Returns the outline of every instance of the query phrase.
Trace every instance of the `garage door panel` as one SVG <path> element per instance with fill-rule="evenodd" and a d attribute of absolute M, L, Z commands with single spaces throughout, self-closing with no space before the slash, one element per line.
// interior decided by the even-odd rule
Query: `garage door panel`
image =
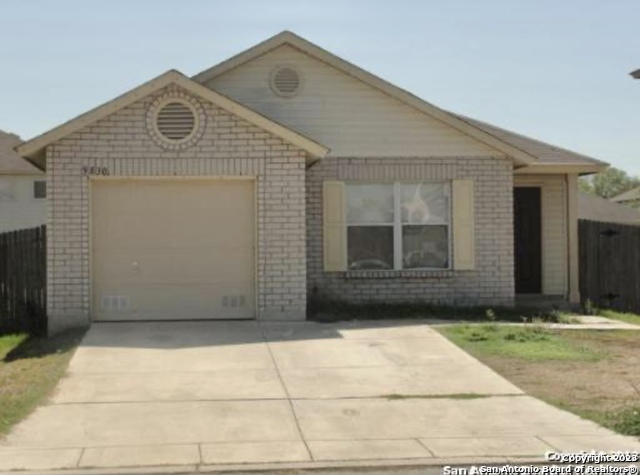
<path fill-rule="evenodd" d="M 95 181 L 92 186 L 92 239 L 93 317 L 99 320 L 162 319 L 253 318 L 255 311 L 255 213 L 253 181 L 189 180 Z"/>
<path fill-rule="evenodd" d="M 253 296 L 238 294 L 234 289 L 222 286 L 214 288 L 193 286 L 160 285 L 131 288 L 131 295 L 116 295 L 118 289 L 105 287 L 106 302 L 97 302 L 101 307 L 101 313 L 106 319 L 115 320 L 162 320 L 254 318 L 254 307 Z M 118 299 L 110 299 L 111 295 Z M 114 305 L 112 301 L 119 302 Z"/>
<path fill-rule="evenodd" d="M 192 214 L 184 214 L 173 218 L 166 216 L 137 215 L 132 217 L 122 216 L 103 220 L 100 216 L 94 216 L 93 221 L 94 236 L 100 236 L 99 241 L 94 240 L 94 249 L 129 249 L 135 244 L 137 248 L 150 246 L 156 249 L 194 247 L 200 246 L 209 250 L 211 246 L 235 248 L 239 247 L 246 248 L 254 245 L 254 234 L 253 223 L 228 223 L 208 217 L 216 215 L 211 210 L 209 215 L 205 215 L 196 223 Z"/>
<path fill-rule="evenodd" d="M 171 233 L 173 234 L 158 236 L 152 239 L 146 238 L 141 238 L 138 246 L 140 250 L 133 250 L 127 240 L 129 237 L 125 234 L 118 238 L 105 243 L 95 244 L 92 247 L 93 252 L 109 252 L 122 254 L 126 254 L 132 252 L 139 255 L 145 255 L 145 253 L 154 253 L 163 252 L 167 250 L 178 253 L 188 249 L 191 252 L 200 252 L 203 256 L 211 253 L 214 248 L 220 252 L 232 252 L 240 250 L 253 254 L 254 250 L 254 246 L 252 241 L 246 237 L 240 237 L 230 236 L 226 242 L 218 237 L 212 238 L 200 235 L 190 236 L 182 235 L 179 233 Z M 236 240 L 232 243 L 227 242 L 232 239 Z"/>
<path fill-rule="evenodd" d="M 247 205 L 253 201 L 253 197 L 250 192 L 253 188 L 253 182 L 247 180 L 217 181 L 212 189 L 212 180 L 176 180 L 172 182 L 165 180 L 131 181 L 117 181 L 96 182 L 93 193 L 94 201 L 93 212 L 98 215 L 111 209 L 118 208 L 126 214 L 136 214 L 141 211 L 153 211 L 169 215 L 174 214 L 180 214 L 184 212 L 183 202 L 188 201 L 190 208 L 201 211 L 226 209 L 230 208 L 235 211 L 245 211 Z"/>
<path fill-rule="evenodd" d="M 110 253 L 111 259 L 95 263 L 94 269 L 94 278 L 103 283 L 107 283 L 111 281 L 134 282 L 165 282 L 178 283 L 182 282 L 199 283 L 231 281 L 251 282 L 254 275 L 254 267 L 249 265 L 252 255 L 243 250 L 232 252 L 213 251 L 209 254 L 196 256 L 188 254 L 185 250 L 174 255 L 168 253 L 160 254 L 149 252 L 144 254 Z M 220 261 L 230 261 L 232 265 L 221 265 Z M 170 274 L 165 271 L 171 269 Z"/>
<path fill-rule="evenodd" d="M 132 242 L 136 242 L 137 248 L 146 249 L 172 249 L 176 250 L 188 248 L 196 250 L 200 249 L 204 252 L 209 250 L 213 247 L 231 249 L 245 249 L 254 247 L 253 229 L 245 229 L 236 232 L 224 226 L 194 226 L 184 227 L 176 221 L 177 230 L 167 228 L 159 229 L 145 220 L 143 226 L 154 229 L 152 237 L 148 229 L 141 229 L 142 225 L 135 223 L 124 223 L 113 221 L 107 226 L 94 226 L 94 235 L 100 235 L 101 239 L 92 246 L 94 251 L 131 249 Z"/>

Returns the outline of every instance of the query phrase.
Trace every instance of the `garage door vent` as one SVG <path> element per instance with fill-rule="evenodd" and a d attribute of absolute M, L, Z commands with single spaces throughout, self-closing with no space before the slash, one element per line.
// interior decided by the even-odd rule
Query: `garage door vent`
<path fill-rule="evenodd" d="M 130 306 L 130 300 L 128 296 L 116 295 L 102 295 L 101 300 L 101 304 L 102 310 L 113 311 L 121 311 L 128 310 Z"/>
<path fill-rule="evenodd" d="M 228 308 L 240 308 L 246 306 L 246 299 L 244 295 L 238 296 L 223 296 L 222 301 L 222 306 Z"/>

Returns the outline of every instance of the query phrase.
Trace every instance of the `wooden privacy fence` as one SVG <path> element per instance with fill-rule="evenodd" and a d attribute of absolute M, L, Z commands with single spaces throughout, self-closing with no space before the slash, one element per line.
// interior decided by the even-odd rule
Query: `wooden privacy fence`
<path fill-rule="evenodd" d="M 15 231 L 0 234 L 0 335 L 17 332 L 28 332 L 32 334 L 46 334 L 46 226 L 41 227 Z"/>
<path fill-rule="evenodd" d="M 624 311 L 640 312 L 640 226 L 607 223 L 585 220 L 579 220 L 579 227 L 580 291 L 583 304 L 588 300 L 596 306 Z"/>

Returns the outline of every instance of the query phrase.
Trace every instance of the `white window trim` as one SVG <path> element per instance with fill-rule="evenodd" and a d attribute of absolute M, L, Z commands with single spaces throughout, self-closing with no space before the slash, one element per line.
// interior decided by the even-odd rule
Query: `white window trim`
<path fill-rule="evenodd" d="M 363 185 L 367 184 L 376 185 L 393 185 L 393 197 L 394 203 L 393 222 L 367 223 L 349 223 L 348 219 L 345 219 L 345 234 L 348 235 L 347 231 L 348 227 L 360 227 L 389 226 L 393 227 L 393 246 L 394 256 L 393 269 L 384 269 L 383 272 L 439 271 L 453 270 L 452 221 L 451 190 L 451 181 L 396 181 L 392 183 L 386 182 L 365 182 L 351 181 L 346 183 L 346 186 L 353 185 Z M 401 211 L 401 185 L 426 183 L 441 184 L 445 185 L 448 195 L 448 221 L 439 223 L 416 224 L 420 226 L 447 226 L 447 267 L 435 267 L 403 268 L 403 253 L 402 230 L 404 225 L 411 225 L 411 223 L 403 223 Z M 352 270 L 346 269 L 350 272 L 369 272 L 372 270 Z M 348 248 L 348 237 L 345 240 Z M 377 272 L 382 271 L 377 268 Z"/>

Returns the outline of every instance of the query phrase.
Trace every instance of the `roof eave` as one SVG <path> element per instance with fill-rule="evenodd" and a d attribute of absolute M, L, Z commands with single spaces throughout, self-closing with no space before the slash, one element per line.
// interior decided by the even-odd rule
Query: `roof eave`
<path fill-rule="evenodd" d="M 292 130 L 192 80 L 178 71 L 171 70 L 67 122 L 20 145 L 14 149 L 23 157 L 42 170 L 46 169 L 46 147 L 70 134 L 122 109 L 135 102 L 171 84 L 175 84 L 245 120 L 302 149 L 312 158 L 322 158 L 329 152 L 328 148 L 299 133 Z"/>
<path fill-rule="evenodd" d="M 609 165 L 603 162 L 598 163 L 537 163 L 530 166 L 519 168 L 513 171 L 516 174 L 570 174 L 587 175 L 599 173 L 605 170 Z"/>

